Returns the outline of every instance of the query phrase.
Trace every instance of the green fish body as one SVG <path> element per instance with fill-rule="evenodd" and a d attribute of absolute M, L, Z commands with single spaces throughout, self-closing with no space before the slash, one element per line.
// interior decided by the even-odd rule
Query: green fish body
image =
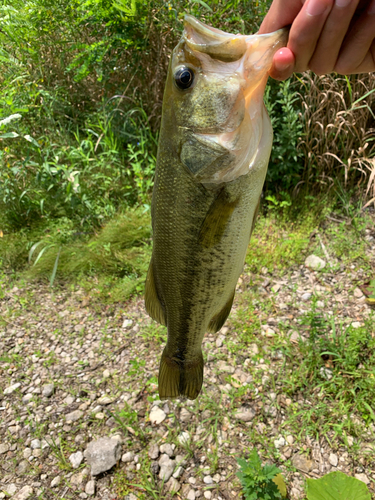
<path fill-rule="evenodd" d="M 242 271 L 247 249 L 257 212 L 272 145 L 272 127 L 263 102 L 263 94 L 274 52 L 285 44 L 287 37 L 286 29 L 267 35 L 232 35 L 209 27 L 186 15 L 183 35 L 171 58 L 165 90 L 155 181 L 152 202 L 153 252 L 146 282 L 145 305 L 150 316 L 168 328 L 168 340 L 162 355 L 159 374 L 159 394 L 161 399 L 183 396 L 194 399 L 199 395 L 203 380 L 203 358 L 201 346 L 205 332 L 216 332 L 221 328 L 230 312 L 238 279 Z"/>

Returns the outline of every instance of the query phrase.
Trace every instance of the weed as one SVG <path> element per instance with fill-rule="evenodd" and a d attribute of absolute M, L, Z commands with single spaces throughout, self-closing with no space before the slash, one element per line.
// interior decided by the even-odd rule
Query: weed
<path fill-rule="evenodd" d="M 251 453 L 248 460 L 240 459 L 237 460 L 241 468 L 241 469 L 237 474 L 241 482 L 246 500 L 256 500 L 259 498 L 266 500 L 274 500 L 281 499 L 287 495 L 282 495 L 281 490 L 275 481 L 275 477 L 281 472 L 275 465 L 268 465 L 262 466 L 259 456 L 255 448 L 254 448 Z M 283 481 L 281 485 L 285 488 Z"/>

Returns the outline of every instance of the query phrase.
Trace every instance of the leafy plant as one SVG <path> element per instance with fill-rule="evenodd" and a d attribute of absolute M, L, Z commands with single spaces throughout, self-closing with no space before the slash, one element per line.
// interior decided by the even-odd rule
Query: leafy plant
<path fill-rule="evenodd" d="M 338 499 L 353 500 L 371 500 L 371 496 L 366 484 L 356 478 L 350 477 L 341 472 L 337 471 L 338 472 L 332 472 L 319 479 L 313 479 L 307 478 L 307 500 L 334 500 Z"/>
<path fill-rule="evenodd" d="M 281 471 L 274 465 L 268 465 L 262 466 L 259 456 L 255 448 L 250 452 L 249 460 L 240 459 L 236 460 L 242 469 L 237 474 L 241 482 L 246 500 L 257 500 L 261 498 L 263 500 L 279 500 L 286 496 L 285 484 L 281 476 L 278 476 Z M 280 486 L 276 484 L 275 479 L 277 475 Z"/>

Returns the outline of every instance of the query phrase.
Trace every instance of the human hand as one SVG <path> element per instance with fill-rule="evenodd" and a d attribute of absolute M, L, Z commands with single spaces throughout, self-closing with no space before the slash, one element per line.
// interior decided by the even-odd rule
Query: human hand
<path fill-rule="evenodd" d="M 287 48 L 279 49 L 274 56 L 270 76 L 279 80 L 283 80 L 291 76 L 293 72 L 300 72 L 310 69 L 319 75 L 329 73 L 334 71 L 341 74 L 349 74 L 375 71 L 375 0 L 274 0 L 260 28 L 259 33 L 268 33 L 291 24 Z"/>

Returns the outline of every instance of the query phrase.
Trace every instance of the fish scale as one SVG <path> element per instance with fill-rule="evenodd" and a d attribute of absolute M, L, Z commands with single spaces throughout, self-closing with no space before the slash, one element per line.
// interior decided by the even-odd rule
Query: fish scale
<path fill-rule="evenodd" d="M 201 344 L 206 331 L 219 331 L 229 314 L 232 305 L 236 284 L 242 271 L 247 248 L 252 230 L 266 173 L 272 142 L 272 128 L 262 100 L 264 88 L 273 53 L 286 37 L 284 32 L 254 38 L 228 34 L 211 28 L 187 15 L 183 35 L 171 58 L 164 96 L 161 128 L 152 204 L 153 251 L 146 283 L 145 301 L 147 312 L 156 320 L 168 327 L 168 339 L 162 355 L 159 373 L 159 397 L 163 399 L 185 396 L 193 400 L 199 395 L 203 380 L 203 359 Z M 246 95 L 247 83 L 244 72 L 251 57 L 251 49 L 263 43 L 264 47 L 259 57 L 267 56 L 266 64 L 254 70 L 255 78 L 263 82 L 260 88 L 255 87 L 253 100 Z M 253 137 L 245 137 L 248 130 L 254 130 Z M 234 134 L 234 139 L 228 140 L 226 133 Z M 249 127 L 251 113 L 255 118 Z"/>

